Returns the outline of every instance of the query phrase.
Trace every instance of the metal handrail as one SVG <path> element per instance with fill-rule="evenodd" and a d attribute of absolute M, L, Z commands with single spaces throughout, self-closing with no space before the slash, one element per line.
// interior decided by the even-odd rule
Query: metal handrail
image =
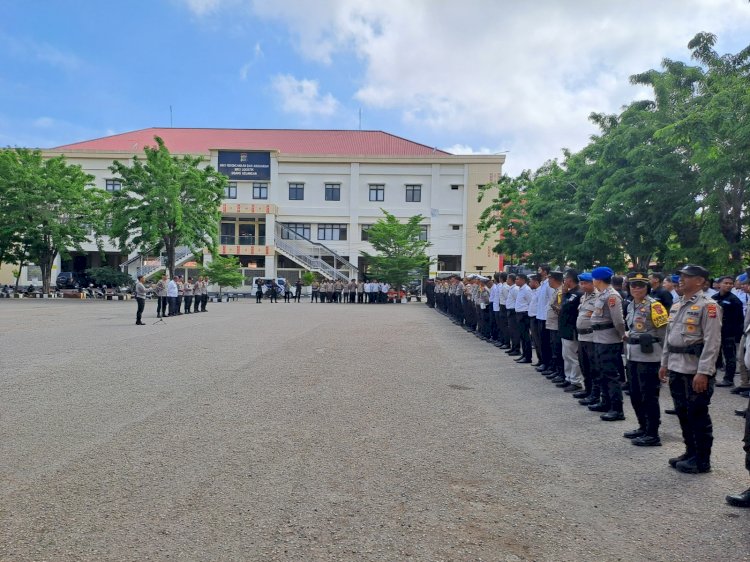
<path fill-rule="evenodd" d="M 276 222 L 277 245 L 278 247 L 278 240 L 285 240 L 283 235 L 286 234 L 289 236 L 286 240 L 297 241 L 304 241 L 313 246 L 317 251 L 317 258 L 322 260 L 322 255 L 332 258 L 334 262 L 332 269 L 338 271 L 341 269 L 348 269 L 355 278 L 358 274 L 358 268 L 350 262 L 342 257 L 334 251 L 323 244 L 311 240 L 295 230 L 291 229 L 282 223 Z"/>

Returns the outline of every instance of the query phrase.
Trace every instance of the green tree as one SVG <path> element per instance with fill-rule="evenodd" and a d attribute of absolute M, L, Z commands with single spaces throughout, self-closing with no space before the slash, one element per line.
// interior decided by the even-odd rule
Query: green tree
<path fill-rule="evenodd" d="M 212 260 L 202 268 L 202 275 L 207 276 L 211 282 L 219 285 L 219 296 L 221 297 L 223 287 L 237 287 L 242 285 L 244 277 L 240 269 L 240 262 L 236 256 L 225 256 L 215 255 Z"/>
<path fill-rule="evenodd" d="M 392 214 L 382 209 L 384 216 L 371 226 L 368 232 L 368 240 L 378 254 L 362 253 L 370 265 L 370 272 L 373 277 L 387 282 L 398 290 L 409 281 L 415 278 L 420 278 L 427 273 L 430 262 L 426 249 L 431 245 L 428 241 L 420 239 L 423 216 L 419 215 L 411 216 L 405 224 Z"/>
<path fill-rule="evenodd" d="M 217 242 L 220 217 L 219 207 L 227 180 L 210 166 L 202 167 L 203 158 L 186 155 L 181 157 L 172 156 L 161 138 L 155 137 L 157 148 L 145 147 L 145 163 L 135 156 L 129 167 L 115 160 L 110 170 L 122 178 L 122 189 L 113 194 L 111 235 L 118 240 L 122 251 L 136 250 L 146 253 L 164 250 L 167 257 L 167 267 L 170 277 L 174 275 L 176 247 L 186 245 L 196 252 L 207 246 L 213 252 Z"/>
<path fill-rule="evenodd" d="M 106 266 L 104 267 L 90 268 L 86 270 L 86 274 L 98 285 L 106 285 L 109 287 L 117 287 L 130 286 L 134 284 L 132 277 L 127 273 L 111 267 Z"/>
<path fill-rule="evenodd" d="M 58 255 L 68 258 L 70 249 L 82 250 L 82 244 L 93 239 L 101 246 L 100 234 L 103 229 L 103 217 L 106 205 L 107 195 L 99 189 L 88 189 L 94 178 L 83 172 L 80 166 L 67 164 L 63 156 L 44 159 L 40 151 L 21 149 L 6 149 L 0 158 L 0 192 L 2 199 L 0 206 L 9 213 L 2 220 L 4 232 L 10 233 L 10 245 L 3 248 L 4 258 L 9 258 L 23 265 L 34 263 L 40 267 L 44 293 L 50 290 L 52 266 Z"/>

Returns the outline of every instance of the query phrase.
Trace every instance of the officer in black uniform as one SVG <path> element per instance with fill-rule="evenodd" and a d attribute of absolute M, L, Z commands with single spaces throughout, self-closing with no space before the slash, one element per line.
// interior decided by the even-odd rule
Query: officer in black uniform
<path fill-rule="evenodd" d="M 737 345 L 741 340 L 744 322 L 744 305 L 737 296 L 731 292 L 735 280 L 730 276 L 719 277 L 719 291 L 711 297 L 717 301 L 722 310 L 721 350 L 725 371 L 723 380 L 716 382 L 715 387 L 734 387 L 734 378 L 736 371 L 736 365 Z"/>

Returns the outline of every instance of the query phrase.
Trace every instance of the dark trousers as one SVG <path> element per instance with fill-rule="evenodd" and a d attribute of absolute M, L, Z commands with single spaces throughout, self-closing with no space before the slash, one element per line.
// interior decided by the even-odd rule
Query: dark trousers
<path fill-rule="evenodd" d="M 167 297 L 157 297 L 157 317 L 161 317 L 162 315 L 166 316 L 168 314 L 167 301 Z"/>
<path fill-rule="evenodd" d="M 195 312 L 199 312 L 199 307 L 203 297 L 203 295 L 196 294 L 194 298 L 194 307 L 193 311 Z"/>
<path fill-rule="evenodd" d="M 299 303 L 300 301 L 301 303 L 301 291 L 297 290 L 296 289 L 294 296 L 294 300 Z"/>
<path fill-rule="evenodd" d="M 167 297 L 168 303 L 169 312 L 169 316 L 173 316 L 176 312 L 177 301 L 177 297 Z"/>
<path fill-rule="evenodd" d="M 201 311 L 205 312 L 206 310 L 208 300 L 208 296 L 207 294 L 203 294 L 201 298 Z"/>
<path fill-rule="evenodd" d="M 589 395 L 600 399 L 600 386 L 595 367 L 594 344 L 590 341 L 579 341 L 578 352 L 579 363 L 584 381 L 585 388 Z"/>
<path fill-rule="evenodd" d="M 508 325 L 508 318 L 507 309 L 505 305 L 499 305 L 498 319 L 499 341 L 503 344 L 510 344 L 509 332 Z"/>
<path fill-rule="evenodd" d="M 291 302 L 291 293 L 286 291 L 284 293 L 284 302 Z"/>
<path fill-rule="evenodd" d="M 189 314 L 191 312 L 191 308 L 193 299 L 193 296 L 185 296 L 184 299 L 185 309 L 185 313 Z"/>
<path fill-rule="evenodd" d="M 145 308 L 145 298 L 136 298 L 137 303 L 137 307 L 136 322 L 139 323 L 141 322 L 142 315 Z"/>
<path fill-rule="evenodd" d="M 486 338 L 491 338 L 492 332 L 492 311 L 491 309 L 492 305 L 488 304 L 484 310 L 479 309 L 479 311 L 483 318 L 483 326 L 482 335 Z"/>
<path fill-rule="evenodd" d="M 177 297 L 176 311 L 177 313 L 181 313 L 183 298 L 183 296 L 181 295 Z"/>
<path fill-rule="evenodd" d="M 540 332 L 542 360 L 543 364 L 550 368 L 552 367 L 552 357 L 551 350 L 550 333 L 545 327 L 546 320 L 540 319 L 537 321 L 540 322 Z"/>
<path fill-rule="evenodd" d="M 709 413 L 709 407 L 715 384 L 714 378 L 710 376 L 707 391 L 697 394 L 692 387 L 694 375 L 669 371 L 669 385 L 688 454 L 695 457 L 699 466 L 709 464 L 713 439 L 712 422 Z"/>
<path fill-rule="evenodd" d="M 530 328 L 532 341 L 534 345 L 536 352 L 537 359 L 539 363 L 543 363 L 543 359 L 541 351 L 542 346 L 541 343 L 541 335 L 540 330 L 544 329 L 542 325 L 540 328 L 542 321 L 538 321 L 535 317 L 530 317 Z"/>
<path fill-rule="evenodd" d="M 737 344 L 733 336 L 728 338 L 722 338 L 721 347 L 721 356 L 723 356 L 723 361 L 725 370 L 724 379 L 726 381 L 733 382 L 737 366 L 736 358 L 737 350 Z"/>
<path fill-rule="evenodd" d="M 649 436 L 657 436 L 660 423 L 660 417 L 659 394 L 661 385 L 658 376 L 660 364 L 655 362 L 646 362 L 628 361 L 627 365 L 631 404 L 635 412 L 640 427 Z"/>
<path fill-rule="evenodd" d="M 520 351 L 520 333 L 518 327 L 517 316 L 514 309 L 506 308 L 507 311 L 508 323 L 509 340 L 510 340 L 511 349 L 515 351 Z"/>
<path fill-rule="evenodd" d="M 530 318 L 527 312 L 516 312 L 516 323 L 518 327 L 521 349 L 522 347 L 522 357 L 526 360 L 531 360 L 532 353 L 530 327 Z"/>
<path fill-rule="evenodd" d="M 558 330 L 546 330 L 549 334 L 550 349 L 551 353 L 549 367 L 553 369 L 562 376 L 564 373 L 564 368 L 562 354 L 562 343 Z"/>
<path fill-rule="evenodd" d="M 256 291 L 256 303 L 262 303 L 262 291 Z"/>
<path fill-rule="evenodd" d="M 349 296 L 349 303 L 355 303 L 357 294 L 355 291 L 350 291 Z"/>
<path fill-rule="evenodd" d="M 611 411 L 623 412 L 623 405 L 622 390 L 619 373 L 618 363 L 622 363 L 621 355 L 622 343 L 605 344 L 595 343 L 594 345 L 596 358 L 596 363 L 601 385 L 601 397 L 600 401 Z"/>
<path fill-rule="evenodd" d="M 744 445 L 744 450 L 746 454 L 745 463 L 746 468 L 750 473 L 750 415 L 746 414 L 745 418 L 745 422 Z M 750 411 L 750 405 L 749 405 L 746 411 Z"/>
<path fill-rule="evenodd" d="M 364 292 L 357 292 L 357 303 L 364 303 Z"/>

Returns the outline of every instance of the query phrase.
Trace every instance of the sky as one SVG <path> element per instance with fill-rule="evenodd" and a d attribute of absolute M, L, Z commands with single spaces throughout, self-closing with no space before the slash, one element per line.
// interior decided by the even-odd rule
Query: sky
<path fill-rule="evenodd" d="M 628 76 L 658 67 L 664 58 L 689 61 L 688 41 L 699 31 L 717 34 L 719 53 L 736 52 L 750 44 L 750 3 L 746 0 L 64 0 L 0 0 L 0 146 L 50 147 L 148 127 L 192 127 L 381 130 L 458 154 L 507 154 L 505 172 L 515 174 L 560 156 L 562 149 L 580 150 L 596 130 L 587 118 L 591 112 L 614 113 L 632 100 L 650 98 L 650 90 L 630 85 Z"/>

